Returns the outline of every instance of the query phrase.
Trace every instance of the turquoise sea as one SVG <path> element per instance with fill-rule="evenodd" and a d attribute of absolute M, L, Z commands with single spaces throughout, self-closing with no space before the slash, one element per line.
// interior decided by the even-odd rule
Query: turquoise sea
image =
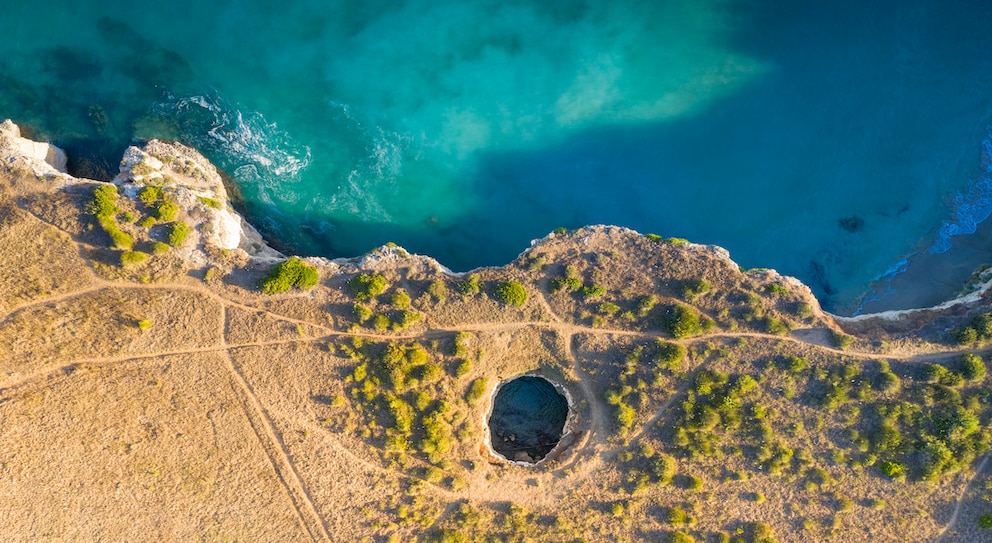
<path fill-rule="evenodd" d="M 358 255 L 389 240 L 436 258 L 455 271 L 505 263 L 555 227 L 607 223 L 726 247 L 743 267 L 772 267 L 810 283 L 828 309 L 851 313 L 872 280 L 894 272 L 914 251 L 942 254 L 992 212 L 992 169 L 988 158 L 992 105 L 992 4 L 984 0 L 902 0 L 811 2 L 788 0 L 567 0 L 537 1 L 363 0 L 109 2 L 90 0 L 0 0 L 0 117 L 9 117 L 69 150 L 73 172 L 109 179 L 126 144 L 148 137 L 175 139 L 197 147 L 235 179 L 251 219 L 266 235 L 295 252 L 333 257 Z"/>

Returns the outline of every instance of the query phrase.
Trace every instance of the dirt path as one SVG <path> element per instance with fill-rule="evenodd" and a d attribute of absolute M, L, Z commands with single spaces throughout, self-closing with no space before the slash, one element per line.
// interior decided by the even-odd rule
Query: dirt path
<path fill-rule="evenodd" d="M 295 508 L 300 521 L 315 542 L 326 542 L 330 541 L 326 524 L 318 512 L 309 493 L 291 461 L 284 444 L 278 435 L 261 402 L 235 363 L 228 348 L 225 334 L 227 307 L 222 308 L 219 325 L 222 329 L 221 346 L 225 365 L 230 374 L 233 387 L 241 401 L 243 411 L 248 419 L 250 425 Z"/>
<path fill-rule="evenodd" d="M 934 543 L 941 543 L 947 535 L 949 535 L 957 521 L 961 508 L 968 492 L 973 484 L 982 474 L 992 454 L 987 453 L 977 467 L 974 475 L 966 484 L 962 490 L 951 516 L 945 528 L 934 541 Z"/>

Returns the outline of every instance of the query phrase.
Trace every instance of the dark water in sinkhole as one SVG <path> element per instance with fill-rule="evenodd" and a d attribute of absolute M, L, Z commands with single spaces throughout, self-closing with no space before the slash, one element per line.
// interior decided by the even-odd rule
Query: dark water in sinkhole
<path fill-rule="evenodd" d="M 502 385 L 497 392 L 489 422 L 492 448 L 509 460 L 528 462 L 536 462 L 544 458 L 558 443 L 562 436 L 569 408 L 567 400 L 548 380 L 538 377 L 525 376 L 511 380 Z"/>

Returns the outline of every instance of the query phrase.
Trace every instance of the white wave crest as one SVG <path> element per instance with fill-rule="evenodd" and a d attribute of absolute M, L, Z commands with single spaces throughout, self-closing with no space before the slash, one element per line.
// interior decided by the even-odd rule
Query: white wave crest
<path fill-rule="evenodd" d="M 300 180 L 300 174 L 310 165 L 312 158 L 310 147 L 298 143 L 274 122 L 268 122 L 260 112 L 244 113 L 217 93 L 211 93 L 178 98 L 170 97 L 169 101 L 156 105 L 156 110 L 179 120 L 181 138 L 191 143 L 206 154 L 223 169 L 230 172 L 239 183 L 256 188 L 260 199 L 268 205 L 276 200 L 293 204 L 299 196 L 287 187 Z"/>

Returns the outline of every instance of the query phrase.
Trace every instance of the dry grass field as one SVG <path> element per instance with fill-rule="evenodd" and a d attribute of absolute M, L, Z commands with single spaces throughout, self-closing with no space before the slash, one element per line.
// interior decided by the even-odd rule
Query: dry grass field
<path fill-rule="evenodd" d="M 87 208 L 96 184 L 74 185 L 59 191 L 24 171 L 9 170 L 0 186 L 0 541 L 425 541 L 974 542 L 992 540 L 978 519 L 992 512 L 992 468 L 987 459 L 992 411 L 989 377 L 963 354 L 988 355 L 987 336 L 955 343 L 952 332 L 991 307 L 985 299 L 944 311 L 848 322 L 824 314 L 806 287 L 769 271 L 740 269 L 720 250 L 604 226 L 549 235 L 511 264 L 462 276 L 446 275 L 434 261 L 388 246 L 348 261 L 321 264 L 314 288 L 266 295 L 257 286 L 272 265 L 226 250 L 206 265 L 190 265 L 174 250 L 151 251 L 159 231 L 125 225 L 147 260 L 127 265 Z M 486 417 L 498 382 L 522 374 L 541 375 L 564 386 L 574 401 L 572 428 L 552 457 L 532 467 L 508 463 L 486 448 Z M 122 197 L 117 216 L 137 221 L 143 207 Z M 518 282 L 527 297 L 512 301 L 500 287 Z M 381 278 L 380 287 L 364 293 L 355 277 Z"/>

